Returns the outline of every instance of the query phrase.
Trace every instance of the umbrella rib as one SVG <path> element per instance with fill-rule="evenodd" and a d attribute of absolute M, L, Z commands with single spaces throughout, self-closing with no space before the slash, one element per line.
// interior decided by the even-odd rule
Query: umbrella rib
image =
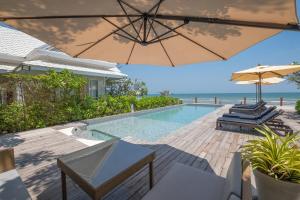
<path fill-rule="evenodd" d="M 170 30 L 164 33 L 149 41 L 149 43 L 150 43 L 162 37 L 163 36 L 168 34 L 169 33 L 173 32 L 177 29 L 187 24 L 185 23 L 182 24 L 177 26 L 177 27 L 169 29 Z"/>
<path fill-rule="evenodd" d="M 32 16 L 16 17 L 14 16 L 0 17 L 0 21 L 13 20 L 22 20 L 39 19 L 70 19 L 75 18 L 73 19 L 80 18 L 104 18 L 104 17 L 108 18 L 125 17 L 139 17 L 142 15 L 133 14 L 135 15 L 62 15 L 44 16 Z"/>
<path fill-rule="evenodd" d="M 171 64 L 173 68 L 175 66 L 170 57 L 164 46 L 160 40 L 159 42 L 164 52 L 169 60 L 169 61 Z M 151 27 L 156 36 L 158 36 L 158 35 L 153 26 L 152 24 Z"/>
<path fill-rule="evenodd" d="M 140 42 L 138 40 L 134 40 L 131 38 L 121 34 L 117 32 L 113 33 L 128 40 L 136 42 Z"/>
<path fill-rule="evenodd" d="M 126 63 L 128 64 L 130 60 L 132 54 L 136 44 L 136 43 L 135 41 L 132 47 L 128 58 Z M 138 34 L 140 34 L 140 32 L 143 26 L 143 23 L 141 23 Z"/>
<path fill-rule="evenodd" d="M 162 1 L 164 0 L 160 0 L 160 2 L 156 8 L 154 15 L 154 17 L 155 17 L 158 11 Z M 154 21 L 153 20 L 150 22 L 151 24 L 147 34 L 146 39 L 147 40 L 151 30 L 151 26 L 152 26 Z M 149 13 L 153 10 L 151 9 L 147 12 Z M 148 17 L 147 20 L 148 21 L 149 21 Z M 155 8 L 155 7 L 156 6 L 152 7 Z"/>
<path fill-rule="evenodd" d="M 167 37 L 161 38 L 163 39 L 158 39 L 154 41 L 150 42 L 149 40 L 148 44 L 152 44 L 165 40 L 178 36 L 178 34 L 175 34 Z"/>
<path fill-rule="evenodd" d="M 269 71 L 272 73 L 278 76 L 282 77 L 284 76 L 273 71 Z"/>
<path fill-rule="evenodd" d="M 156 7 L 156 12 L 154 13 L 158 13 L 157 12 L 161 4 L 164 0 L 160 0 L 146 13 L 150 14 Z M 156 14 L 155 14 L 155 15 L 156 15 Z"/>
<path fill-rule="evenodd" d="M 160 44 L 165 53 L 169 60 L 173 68 L 175 66 L 170 57 L 164 46 L 160 40 L 159 42 Z"/>
<path fill-rule="evenodd" d="M 93 47 L 108 37 L 114 34 L 118 31 L 120 30 L 118 29 L 115 30 L 101 38 L 85 49 L 80 52 L 73 57 L 78 57 L 80 55 Z M 125 28 L 131 24 L 127 24 L 123 26 L 120 28 Z M 142 18 L 139 18 L 135 20 L 133 21 L 137 21 L 141 19 Z"/>
<path fill-rule="evenodd" d="M 130 59 L 136 44 L 136 43 L 135 41 L 132 47 L 128 58 L 126 64 L 129 64 Z"/>
<path fill-rule="evenodd" d="M 129 33 L 122 29 L 125 29 L 116 25 L 116 24 L 105 18 L 103 18 L 103 19 L 115 27 L 119 30 L 126 34 L 127 35 L 132 39 L 129 40 L 136 41 L 135 37 Z M 139 19 L 135 21 L 133 22 L 135 22 L 139 20 Z M 130 25 L 131 25 L 131 23 L 127 24 Z"/>
<path fill-rule="evenodd" d="M 117 0 L 120 1 L 126 5 L 130 8 L 141 14 L 142 14 L 144 13 L 134 7 L 128 3 L 122 0 Z"/>
<path fill-rule="evenodd" d="M 245 74 L 237 74 L 238 77 L 236 78 L 239 78 L 245 76 Z M 257 73 L 249 73 L 247 74 L 258 75 L 258 73 Z M 238 80 L 231 79 L 231 81 L 236 81 Z"/>
<path fill-rule="evenodd" d="M 159 19 L 171 20 L 180 21 L 188 20 L 194 22 L 199 22 L 215 24 L 232 25 L 240 26 L 253 27 L 260 28 L 281 29 L 299 31 L 300 31 L 300 25 L 298 24 L 293 24 L 289 23 L 285 24 L 266 22 L 245 21 L 237 20 L 225 19 L 215 18 L 205 17 L 187 16 L 183 16 L 163 15 L 149 15 L 149 17 Z"/>
<path fill-rule="evenodd" d="M 181 33 L 177 32 L 179 31 L 173 30 L 173 32 L 177 33 L 177 34 L 193 43 L 197 45 L 206 50 L 215 55 L 223 60 L 227 60 L 226 58 L 211 50 L 199 43 L 195 41 Z M 153 19 L 154 21 L 167 28 L 171 30 L 172 29 L 168 26 L 167 26 L 164 24 L 154 19 Z"/>
<path fill-rule="evenodd" d="M 121 8 L 125 14 L 126 14 L 127 18 L 132 26 L 133 28 L 140 40 L 142 40 L 137 30 L 136 29 L 136 28 L 132 22 L 132 21 L 130 17 L 128 17 L 128 14 L 125 9 L 123 5 L 122 4 L 123 1 L 119 0 L 118 1 L 118 2 Z"/>

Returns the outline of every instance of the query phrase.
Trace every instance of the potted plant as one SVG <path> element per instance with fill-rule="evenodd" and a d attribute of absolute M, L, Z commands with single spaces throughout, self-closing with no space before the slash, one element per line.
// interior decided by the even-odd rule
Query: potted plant
<path fill-rule="evenodd" d="M 272 130 L 265 125 L 257 129 L 264 137 L 253 140 L 249 140 L 247 144 L 242 147 L 242 153 L 243 159 L 248 160 L 251 164 L 255 178 L 256 185 L 259 199 L 262 200 L 300 200 L 300 156 L 299 141 L 300 137 L 295 134 L 288 135 L 284 137 L 279 136 Z"/>

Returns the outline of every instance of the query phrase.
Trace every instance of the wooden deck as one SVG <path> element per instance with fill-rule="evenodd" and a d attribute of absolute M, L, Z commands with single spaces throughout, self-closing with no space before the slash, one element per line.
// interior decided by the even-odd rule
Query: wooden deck
<path fill-rule="evenodd" d="M 154 164 L 154 178 L 156 183 L 162 177 L 175 162 L 179 162 L 199 168 L 218 175 L 225 176 L 232 156 L 232 152 L 237 151 L 241 145 L 249 139 L 257 137 L 251 134 L 243 134 L 235 132 L 215 130 L 215 126 L 216 118 L 228 110 L 228 106 L 224 106 L 202 118 L 197 120 L 172 134 L 154 143 L 150 143 L 143 141 L 130 140 L 130 142 L 140 144 L 156 151 L 156 158 Z M 60 174 L 56 164 L 56 158 L 68 153 L 87 147 L 82 143 L 77 141 L 71 136 L 67 136 L 59 132 L 53 128 L 46 128 L 37 130 L 7 135 L 0 137 L 0 145 L 6 147 L 14 147 L 17 167 L 19 173 L 33 199 L 61 199 Z M 127 180 L 104 198 L 109 200 L 140 199 L 149 190 L 148 181 L 148 169 L 145 168 Z M 77 186 L 70 180 L 68 180 L 68 199 L 89 199 L 89 197 Z M 290 118 L 285 120 L 292 121 Z"/>

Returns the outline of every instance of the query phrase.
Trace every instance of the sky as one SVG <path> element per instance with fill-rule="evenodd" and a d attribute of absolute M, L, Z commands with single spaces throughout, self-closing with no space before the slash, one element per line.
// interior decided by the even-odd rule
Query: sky
<path fill-rule="evenodd" d="M 230 81 L 229 82 L 232 72 L 238 71 L 249 68 L 254 67 L 258 64 L 267 65 L 280 65 L 289 64 L 295 61 L 300 62 L 300 32 L 289 31 L 285 31 L 264 41 L 232 57 L 226 61 L 217 61 L 188 65 L 175 68 L 171 67 L 135 65 L 121 65 L 119 69 L 133 79 L 138 79 L 146 82 L 150 93 L 158 93 L 164 90 L 168 90 L 174 93 L 230 93 L 251 92 L 255 92 L 255 87 L 252 85 L 237 85 Z M 288 81 L 284 81 L 283 83 L 275 85 L 262 87 L 264 92 L 300 92 L 294 84 Z M 298 7 L 298 17 L 300 14 L 300 0 L 297 1 Z"/>

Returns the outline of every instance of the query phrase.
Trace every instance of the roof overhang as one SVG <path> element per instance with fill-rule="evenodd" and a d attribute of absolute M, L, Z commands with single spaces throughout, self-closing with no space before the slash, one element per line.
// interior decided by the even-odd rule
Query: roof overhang
<path fill-rule="evenodd" d="M 106 62 L 104 61 L 78 58 L 74 58 L 64 53 L 60 52 L 52 51 L 41 49 L 36 49 L 26 56 L 27 61 L 28 60 L 43 60 L 47 62 L 50 62 L 62 64 L 77 66 L 85 67 L 108 70 L 116 67 L 118 65 L 115 63 Z"/>
<path fill-rule="evenodd" d="M 57 71 L 61 71 L 65 69 L 70 70 L 74 73 L 76 74 L 88 76 L 106 77 L 109 78 L 120 78 L 127 77 L 127 75 L 117 72 L 110 71 L 106 70 L 96 69 L 88 68 L 84 67 L 74 66 L 62 64 L 47 62 L 39 60 L 36 60 L 32 61 L 26 61 L 21 64 L 24 65 L 31 66 L 31 70 L 42 71 L 48 71 L 49 69 L 53 69 Z"/>

